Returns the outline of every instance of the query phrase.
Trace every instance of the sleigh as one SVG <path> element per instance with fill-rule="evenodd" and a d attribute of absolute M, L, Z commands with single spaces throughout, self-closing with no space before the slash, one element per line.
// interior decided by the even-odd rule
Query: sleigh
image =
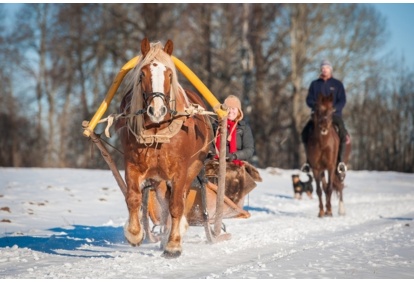
<path fill-rule="evenodd" d="M 218 181 L 219 161 L 215 160 L 210 160 L 205 163 L 206 176 L 208 181 L 204 185 L 198 180 L 194 181 L 187 195 L 185 209 L 185 213 L 189 226 L 204 226 L 207 238 L 209 242 L 213 242 L 230 239 L 230 234 L 226 233 L 217 236 L 209 226 L 216 224 L 217 202 L 219 195 Z M 250 217 L 250 213 L 243 209 L 245 198 L 256 186 L 256 182 L 262 181 L 259 173 L 256 168 L 247 162 L 240 166 L 228 161 L 227 166 L 225 180 L 225 193 L 222 204 L 222 219 L 227 219 L 234 218 L 245 219 Z M 156 242 L 161 239 L 156 235 L 155 228 L 162 226 L 163 222 L 161 212 L 161 204 L 157 199 L 157 194 L 154 190 L 150 190 L 143 194 L 148 201 L 147 211 L 144 211 L 144 225 L 150 242 Z M 165 184 L 161 184 L 162 189 L 157 190 L 158 194 L 163 193 L 166 189 Z M 224 224 L 220 226 L 225 233 L 226 228 Z M 148 220 L 152 221 L 152 229 Z"/>
<path fill-rule="evenodd" d="M 231 235 L 227 232 L 222 220 L 233 218 L 245 219 L 250 217 L 250 213 L 243 208 L 245 198 L 256 186 L 256 182 L 262 181 L 259 173 L 255 167 L 249 163 L 235 164 L 225 161 L 225 150 L 220 150 L 219 160 L 206 160 L 204 168 L 206 178 L 202 180 L 197 178 L 192 183 L 186 197 L 184 213 L 190 226 L 204 226 L 208 242 L 214 242 L 231 239 Z M 83 122 L 84 136 L 89 137 L 98 148 L 113 174 L 123 194 L 127 197 L 127 188 L 126 183 L 112 159 L 100 136 L 93 131 L 99 122 L 108 122 L 107 132 L 114 116 L 110 115 L 107 119 L 101 119 L 126 74 L 136 65 L 138 58 L 134 58 L 124 65 L 116 77 L 103 102 L 91 120 Z M 147 242 L 159 242 L 169 219 L 163 213 L 163 196 L 167 191 L 167 186 L 165 182 L 159 182 L 155 191 L 154 186 L 148 185 L 142 190 L 143 202 L 142 220 Z M 221 125 L 221 135 L 226 136 L 227 110 L 224 105 L 221 105 L 210 91 L 184 63 L 172 56 L 177 69 L 195 86 L 218 115 Z M 220 149 L 225 149 L 225 139 L 222 139 Z M 167 139 L 170 137 L 162 137 Z"/>

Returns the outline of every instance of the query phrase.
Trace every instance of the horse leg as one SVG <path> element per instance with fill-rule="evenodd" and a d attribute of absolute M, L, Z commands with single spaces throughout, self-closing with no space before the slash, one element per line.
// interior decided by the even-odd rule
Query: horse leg
<path fill-rule="evenodd" d="M 324 215 L 323 203 L 322 198 L 321 178 L 321 174 L 319 174 L 319 172 L 317 172 L 313 171 L 314 177 L 315 175 L 316 191 L 318 196 L 319 202 L 319 212 L 318 217 L 323 217 Z"/>
<path fill-rule="evenodd" d="M 340 197 L 339 204 L 338 213 L 340 216 L 344 216 L 346 213 L 345 214 L 345 209 L 343 199 L 343 193 L 341 189 L 339 192 L 339 199 Z"/>
<path fill-rule="evenodd" d="M 142 203 L 142 195 L 141 190 L 137 182 L 137 178 L 133 177 L 137 176 L 135 170 L 130 166 L 126 166 L 126 170 L 125 177 L 127 185 L 127 191 L 126 202 L 129 214 L 129 218 L 124 227 L 124 234 L 127 240 L 131 245 L 135 246 L 139 246 L 142 242 L 144 238 L 144 231 L 142 226 L 140 222 L 142 215 L 141 207 Z"/>
<path fill-rule="evenodd" d="M 334 169 L 332 169 L 328 171 L 329 177 L 325 192 L 326 200 L 326 211 L 325 216 L 330 216 L 334 215 L 332 213 L 331 199 L 333 188 L 333 178 L 335 173 Z"/>
<path fill-rule="evenodd" d="M 161 216 L 160 224 L 161 222 L 161 238 L 160 249 L 163 250 L 166 245 L 168 240 L 168 236 L 170 232 L 171 223 L 171 219 L 169 211 L 169 202 L 171 194 L 171 186 L 167 185 L 167 183 L 166 182 L 162 182 L 160 186 L 159 185 L 156 191 L 156 196 L 159 203 L 160 203 L 161 213 L 160 218 Z"/>
<path fill-rule="evenodd" d="M 150 191 L 152 188 L 151 186 L 147 186 L 143 188 L 142 196 L 143 194 L 142 214 L 142 218 L 144 230 L 146 237 L 147 241 L 151 243 L 154 243 L 159 241 L 155 235 L 151 232 L 149 220 L 150 218 L 148 209 L 150 205 L 156 205 L 154 204 L 150 204 Z"/>
<path fill-rule="evenodd" d="M 171 221 L 170 232 L 166 246 L 165 246 L 163 255 L 168 258 L 175 258 L 180 256 L 182 252 L 182 237 L 188 227 L 188 223 L 184 214 L 185 200 L 186 195 L 184 189 L 178 189 L 181 188 L 186 188 L 184 182 L 173 182 L 171 189 L 171 194 L 169 206 L 169 209 L 171 217 Z"/>
<path fill-rule="evenodd" d="M 341 176 L 338 176 L 338 174 L 335 175 L 335 180 L 334 184 L 339 196 L 339 203 L 338 210 L 338 214 L 342 216 L 345 215 L 345 209 L 343 199 L 343 191 L 344 185 L 343 181 L 340 180 Z"/>
<path fill-rule="evenodd" d="M 325 173 L 326 172 L 322 171 L 321 176 L 322 176 L 321 181 L 322 179 L 322 187 L 324 191 L 325 193 L 326 191 L 326 189 L 328 185 L 326 178 Z"/>

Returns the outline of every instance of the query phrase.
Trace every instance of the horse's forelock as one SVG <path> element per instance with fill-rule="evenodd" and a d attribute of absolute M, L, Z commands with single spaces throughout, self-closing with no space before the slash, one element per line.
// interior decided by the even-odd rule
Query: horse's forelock
<path fill-rule="evenodd" d="M 150 50 L 145 57 L 138 63 L 139 69 L 135 71 L 139 82 L 139 77 L 141 69 L 144 66 L 151 63 L 152 61 L 156 60 L 172 70 L 172 78 L 170 98 L 171 101 L 175 101 L 176 99 L 180 99 L 180 93 L 184 97 L 184 101 L 176 104 L 178 106 L 182 104 L 188 105 L 188 99 L 185 94 L 181 86 L 178 81 L 178 77 L 176 68 L 174 63 L 170 55 L 164 52 L 162 44 L 159 42 L 151 43 L 151 47 Z M 182 111 L 184 109 L 177 109 L 178 111 Z"/>
<path fill-rule="evenodd" d="M 189 102 L 184 90 L 178 81 L 177 70 L 171 56 L 164 52 L 162 44 L 159 42 L 149 44 L 151 45 L 150 49 L 144 58 L 140 58 L 136 66 L 131 71 L 127 89 L 132 89 L 133 93 L 132 98 L 129 104 L 130 113 L 134 113 L 144 107 L 144 103 L 140 85 L 140 76 L 142 68 L 155 60 L 159 62 L 172 70 L 172 81 L 171 86 L 170 99 L 172 101 L 172 107 L 178 107 L 174 110 L 180 111 L 184 111 L 184 106 L 188 106 Z M 129 121 L 134 125 L 133 128 L 139 133 L 143 126 L 143 122 L 142 115 L 137 115 Z"/>
<path fill-rule="evenodd" d="M 319 100 L 316 106 L 316 111 L 322 113 L 326 112 L 330 112 L 334 111 L 334 109 L 332 101 L 328 100 Z"/>

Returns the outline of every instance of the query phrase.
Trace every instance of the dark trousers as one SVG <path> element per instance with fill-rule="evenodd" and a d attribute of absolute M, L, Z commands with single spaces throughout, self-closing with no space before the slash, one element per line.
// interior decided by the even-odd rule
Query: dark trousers
<path fill-rule="evenodd" d="M 343 120 L 341 116 L 335 115 L 333 115 L 332 121 L 334 125 L 338 127 L 338 133 L 340 141 L 339 151 L 338 158 L 338 162 L 344 161 L 343 160 L 346 144 L 346 138 L 347 134 L 348 134 Z M 310 119 L 307 123 L 302 131 L 301 135 L 302 141 L 305 145 L 307 144 L 309 137 L 312 132 L 314 125 L 312 119 Z"/>

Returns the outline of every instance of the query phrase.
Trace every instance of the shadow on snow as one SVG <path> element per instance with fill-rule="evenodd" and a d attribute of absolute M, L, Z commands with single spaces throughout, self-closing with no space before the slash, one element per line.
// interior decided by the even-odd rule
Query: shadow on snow
<path fill-rule="evenodd" d="M 112 248 L 109 250 L 113 251 L 114 245 L 123 245 L 126 243 L 124 238 L 123 227 L 98 226 L 100 227 L 90 226 L 75 225 L 68 228 L 60 228 L 62 227 L 47 229 L 52 232 L 56 233 L 50 236 L 8 236 L 0 238 L 0 248 L 17 246 L 20 248 L 28 248 L 35 251 L 52 254 L 82 257 L 113 257 L 106 254 L 102 254 L 102 248 Z M 91 253 L 90 255 L 85 255 L 84 251 L 87 251 Z M 76 254 L 76 250 L 81 253 Z M 63 255 L 62 251 L 66 251 Z"/>

